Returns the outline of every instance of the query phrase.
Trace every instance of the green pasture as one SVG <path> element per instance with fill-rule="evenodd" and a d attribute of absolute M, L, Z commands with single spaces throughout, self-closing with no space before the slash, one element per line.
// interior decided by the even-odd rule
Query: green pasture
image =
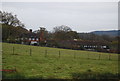
<path fill-rule="evenodd" d="M 107 79 L 105 78 L 110 79 L 117 78 L 118 72 L 118 54 L 106 53 L 96 52 L 86 51 L 76 50 L 64 49 L 45 47 L 35 46 L 16 44 L 2 43 L 2 69 L 6 70 L 7 69 L 12 70 L 16 69 L 16 71 L 10 72 L 3 71 L 3 79 Z"/>

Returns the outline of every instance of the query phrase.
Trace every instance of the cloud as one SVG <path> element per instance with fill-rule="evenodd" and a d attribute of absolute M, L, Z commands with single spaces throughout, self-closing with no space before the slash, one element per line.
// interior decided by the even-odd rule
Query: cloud
<path fill-rule="evenodd" d="M 5 10 L 9 12 L 13 12 L 13 13 L 18 15 L 19 19 L 23 21 L 28 29 L 31 28 L 34 30 L 38 29 L 40 25 L 41 26 L 45 26 L 48 30 L 52 30 L 53 27 L 59 25 L 67 25 L 71 27 L 72 29 L 80 32 L 84 31 L 89 32 L 87 31 L 99 30 L 106 29 L 104 30 L 113 29 L 117 29 L 118 19 L 118 14 L 117 7 L 118 9 L 117 3 L 113 2 L 77 2 L 79 3 L 71 2 L 73 3 L 65 2 L 60 3 L 52 2 L 48 2 L 44 3 L 40 2 L 39 3 L 33 2 L 23 2 L 25 3 L 19 2 L 4 2 L 3 5 L 3 10 Z"/>

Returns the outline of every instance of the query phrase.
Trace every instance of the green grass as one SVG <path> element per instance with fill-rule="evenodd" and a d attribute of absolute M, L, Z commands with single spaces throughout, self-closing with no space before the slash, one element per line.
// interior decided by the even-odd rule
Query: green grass
<path fill-rule="evenodd" d="M 19 78 L 34 79 L 32 78 L 47 79 L 93 79 L 106 78 L 110 79 L 113 78 L 117 78 L 118 70 L 118 54 L 112 54 L 96 52 L 86 51 L 74 50 L 62 49 L 45 47 L 33 46 L 26 45 L 12 44 L 6 43 L 2 43 L 3 53 L 2 55 L 3 69 L 15 69 L 15 67 L 17 71 L 15 72 L 3 72 L 3 79 L 7 78 L 7 79 L 11 78 L 12 79 Z M 47 50 L 47 55 L 45 58 L 45 50 Z M 31 56 L 30 55 L 30 48 L 32 49 Z M 14 48 L 14 56 L 13 53 L 13 46 Z M 101 55 L 100 60 L 99 58 L 99 54 Z M 60 58 L 59 55 L 59 50 L 60 52 Z M 109 58 L 109 54 L 110 56 L 110 61 Z"/>

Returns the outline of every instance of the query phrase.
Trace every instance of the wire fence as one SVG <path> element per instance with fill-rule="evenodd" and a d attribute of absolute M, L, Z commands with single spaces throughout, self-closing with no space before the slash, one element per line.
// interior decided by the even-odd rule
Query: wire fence
<path fill-rule="evenodd" d="M 101 60 L 105 60 L 108 61 L 109 64 L 109 60 L 110 61 L 114 62 L 113 61 L 117 62 L 118 60 L 118 54 L 107 53 L 95 52 L 87 51 L 75 50 L 63 49 L 53 48 L 45 47 L 41 47 L 22 45 L 15 45 L 17 46 L 9 45 L 3 45 L 3 52 L 2 50 L 3 57 L 4 57 L 8 56 L 6 57 L 9 58 L 10 56 L 14 56 L 13 57 L 9 59 L 13 59 L 9 64 L 9 61 L 11 60 L 6 60 L 6 58 L 4 58 L 3 63 L 2 61 L 3 65 L 3 68 L 11 71 L 19 71 L 19 73 L 23 69 L 21 65 L 24 64 L 22 63 L 28 64 L 30 65 L 29 68 L 31 65 L 34 66 L 38 63 L 41 64 L 39 63 L 44 63 L 44 61 L 46 62 L 49 60 L 47 58 L 55 59 L 53 58 L 56 58 L 62 60 L 67 59 L 68 61 L 66 62 L 72 62 L 68 60 L 74 59 L 76 60 L 74 61 L 79 63 L 81 60 L 78 59 L 88 60 L 87 63 L 90 60 L 95 60 L 92 62 L 98 61 L 96 60 L 100 61 L 99 60 L 103 62 L 106 62 Z M 79 74 L 82 76 L 86 76 L 86 73 L 85 75 L 83 74 Z M 99 76 L 92 74 L 92 76 L 94 75 L 95 77 L 99 77 Z M 75 78 L 79 76 L 73 76 Z M 28 61 L 24 60 L 25 59 L 27 59 L 27 60 Z M 100 63 L 103 64 L 104 67 L 104 63 Z M 107 76 L 105 75 L 101 77 Z M 15 57 L 17 59 L 14 59 Z M 46 60 L 47 59 L 48 60 L 47 61 L 45 61 Z M 53 63 L 52 60 L 51 63 Z M 108 77 L 113 77 L 111 76 L 110 76 Z M 31 58 L 29 59 L 26 58 Z M 53 60 L 54 61 L 57 59 Z M 28 67 L 26 68 L 29 69 Z M 59 63 L 58 61 L 57 63 Z M 5 73 L 4 75 L 6 75 Z M 34 63 L 36 64 L 33 64 Z"/>
<path fill-rule="evenodd" d="M 86 59 L 101 60 L 118 60 L 118 54 L 106 53 L 97 52 L 85 51 L 76 50 L 60 49 L 55 48 L 43 47 L 45 48 L 41 47 L 36 48 L 36 46 L 26 46 L 28 47 L 24 46 L 20 47 L 22 46 L 17 47 L 19 46 L 9 46 L 11 47 L 7 47 L 7 49 L 3 47 L 3 54 L 19 55 L 25 56 L 24 55 L 30 56 L 34 56 L 50 58 L 66 58 L 81 59 Z"/>

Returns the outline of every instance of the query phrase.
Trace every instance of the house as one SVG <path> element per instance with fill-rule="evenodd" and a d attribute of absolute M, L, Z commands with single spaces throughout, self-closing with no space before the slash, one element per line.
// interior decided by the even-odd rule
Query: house
<path fill-rule="evenodd" d="M 21 37 L 21 42 L 22 44 L 33 45 L 39 45 L 39 39 L 40 39 L 39 35 L 35 34 L 37 33 L 32 32 L 32 30 L 31 28 L 27 34 L 22 34 Z"/>
<path fill-rule="evenodd" d="M 32 32 L 32 30 L 31 28 L 27 34 L 23 34 L 21 37 L 21 42 L 22 44 L 31 45 L 38 45 L 43 46 L 41 45 L 51 47 L 65 48 L 68 49 L 83 50 L 98 51 L 100 51 L 107 52 L 109 49 L 108 44 L 109 46 L 108 42 L 98 41 L 83 40 L 76 40 L 78 39 L 70 40 L 60 40 L 50 39 L 46 40 L 44 37 L 44 33 L 45 29 L 46 28 L 40 27 L 40 32 L 38 33 Z"/>
<path fill-rule="evenodd" d="M 40 29 L 39 33 L 32 32 L 32 29 L 30 29 L 28 33 L 24 34 L 22 34 L 20 38 L 21 38 L 21 42 L 22 44 L 33 45 L 43 45 L 41 44 L 46 42 L 46 41 L 44 37 L 44 33 L 45 29 L 44 27 L 40 27 Z"/>
<path fill-rule="evenodd" d="M 96 51 L 100 51 L 107 52 L 109 51 L 109 46 L 108 48 L 109 44 L 110 43 L 103 41 L 105 42 L 100 41 L 96 41 L 82 40 L 47 40 L 47 45 L 51 47 L 55 47 L 69 49 L 82 50 Z"/>

